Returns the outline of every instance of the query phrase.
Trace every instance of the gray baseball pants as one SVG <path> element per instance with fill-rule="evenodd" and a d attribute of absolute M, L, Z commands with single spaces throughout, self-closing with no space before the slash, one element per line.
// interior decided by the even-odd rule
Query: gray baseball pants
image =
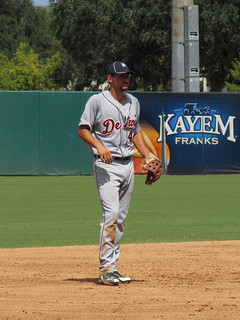
<path fill-rule="evenodd" d="M 124 224 L 129 208 L 131 200 L 134 182 L 134 169 L 132 157 L 130 160 L 123 161 L 114 159 L 112 164 L 106 164 L 101 161 L 101 159 L 94 159 L 93 168 L 95 180 L 102 208 L 103 219 L 100 224 L 100 241 L 99 245 L 100 273 L 103 273 L 116 271 L 116 263 L 119 258 L 120 252 L 120 244 L 124 230 Z"/>

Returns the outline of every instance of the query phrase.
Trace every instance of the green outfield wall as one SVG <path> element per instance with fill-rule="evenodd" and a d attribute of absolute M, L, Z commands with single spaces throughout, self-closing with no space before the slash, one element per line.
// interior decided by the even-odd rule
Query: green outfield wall
<path fill-rule="evenodd" d="M 171 93 L 150 93 L 132 92 L 140 100 L 141 110 L 140 122 L 146 124 L 154 138 L 152 142 L 157 150 L 162 150 L 162 154 L 156 154 L 165 161 L 168 174 L 202 174 L 225 173 L 240 173 L 240 94 L 216 94 L 206 93 L 193 94 L 181 93 L 177 94 Z M 88 147 L 78 138 L 78 124 L 86 102 L 95 92 L 48 92 L 32 91 L 28 92 L 2 91 L 0 95 L 0 175 L 85 175 L 92 174 L 92 156 L 88 151 Z"/>
<path fill-rule="evenodd" d="M 79 120 L 87 99 L 94 93 L 90 92 L 44 92 L 32 91 L 30 92 L 0 92 L 0 175 L 71 175 L 92 174 L 92 157 L 89 153 L 87 147 L 79 138 L 77 134 Z"/>

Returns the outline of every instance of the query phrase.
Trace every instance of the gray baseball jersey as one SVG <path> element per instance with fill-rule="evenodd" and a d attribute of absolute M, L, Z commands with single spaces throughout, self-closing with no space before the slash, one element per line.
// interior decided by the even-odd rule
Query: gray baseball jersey
<path fill-rule="evenodd" d="M 85 109 L 80 120 L 79 126 L 82 125 L 88 125 L 94 138 L 104 145 L 111 152 L 113 157 L 125 157 L 132 156 L 134 152 L 133 147 L 133 138 L 140 130 L 139 122 L 140 108 L 138 100 L 132 95 L 125 92 L 126 101 L 125 105 L 123 105 L 113 98 L 109 90 L 101 93 L 91 96 L 86 104 Z M 89 147 L 91 153 L 98 154 L 96 148 Z"/>

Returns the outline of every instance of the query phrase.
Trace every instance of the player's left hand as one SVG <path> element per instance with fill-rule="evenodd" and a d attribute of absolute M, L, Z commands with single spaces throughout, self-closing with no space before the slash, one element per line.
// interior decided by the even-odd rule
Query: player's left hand
<path fill-rule="evenodd" d="M 143 166 L 142 164 L 143 169 L 148 171 L 146 179 L 145 184 L 150 185 L 154 182 L 158 180 L 161 176 L 163 172 L 163 167 L 161 161 L 156 157 L 148 156 L 144 158 Z"/>

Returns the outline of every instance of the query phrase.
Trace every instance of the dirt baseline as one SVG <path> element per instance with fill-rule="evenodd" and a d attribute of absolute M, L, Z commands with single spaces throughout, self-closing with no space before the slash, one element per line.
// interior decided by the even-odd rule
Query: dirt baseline
<path fill-rule="evenodd" d="M 112 287 L 98 284 L 98 246 L 84 246 L 45 248 L 0 249 L 0 319 L 8 320 L 37 319 L 72 320 L 78 319 L 85 320 L 117 319 L 122 320 L 151 320 L 155 319 L 174 320 L 199 319 L 216 320 L 240 320 L 240 241 L 227 241 L 225 242 L 208 242 L 153 244 L 137 244 L 121 245 L 121 253 L 118 268 L 121 273 L 129 275 L 133 279 L 131 283 Z"/>

